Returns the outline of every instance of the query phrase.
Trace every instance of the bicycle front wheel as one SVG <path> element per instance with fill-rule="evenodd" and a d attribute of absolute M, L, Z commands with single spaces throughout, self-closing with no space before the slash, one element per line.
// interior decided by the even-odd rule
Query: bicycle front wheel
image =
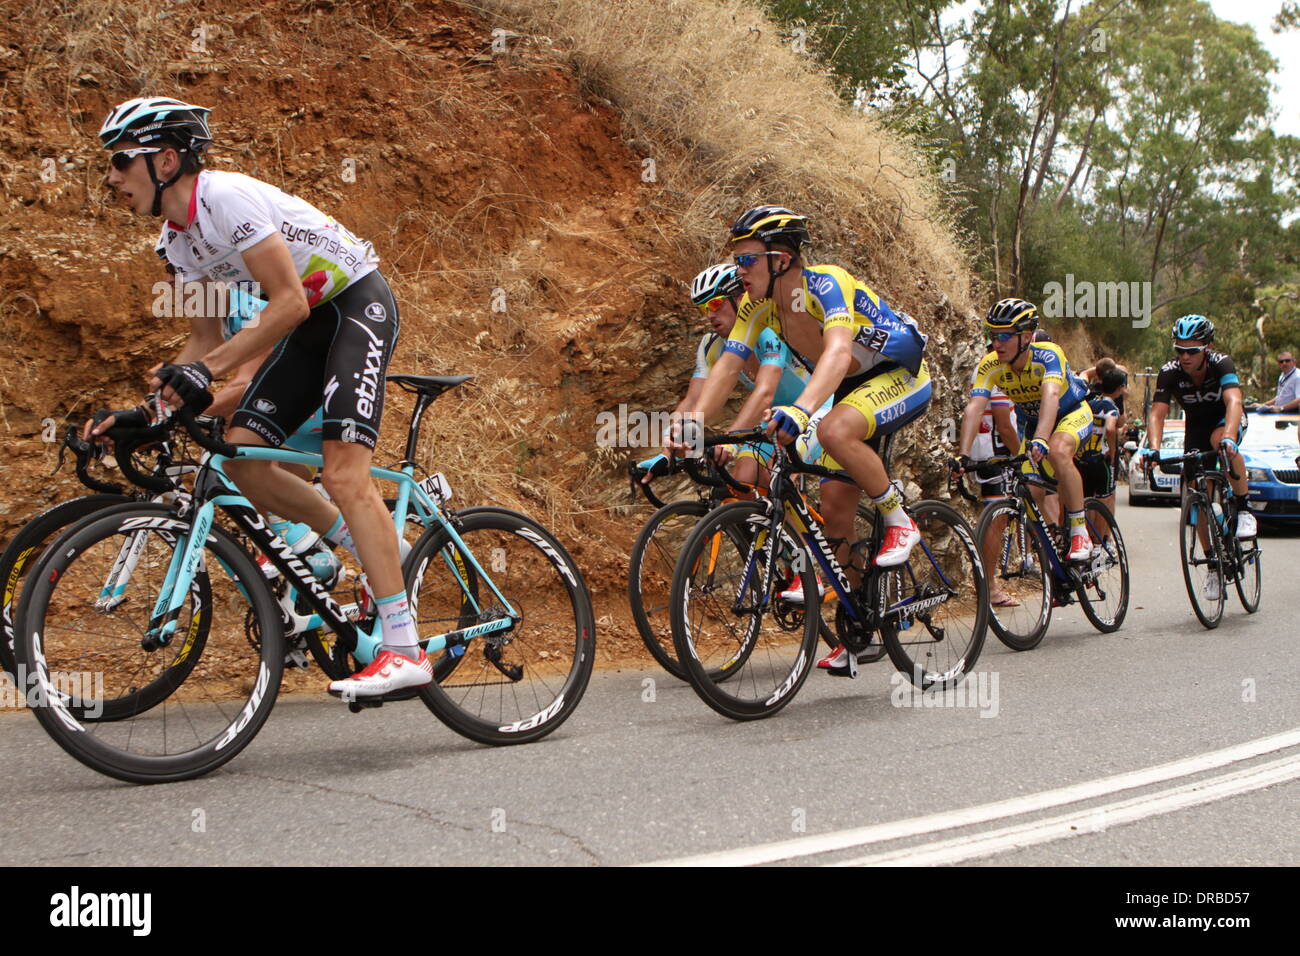
<path fill-rule="evenodd" d="M 988 588 L 975 540 L 968 525 L 954 509 L 939 501 L 921 501 L 908 509 L 919 530 L 920 539 L 905 564 L 886 570 L 880 580 L 881 634 L 892 663 L 920 689 L 948 689 L 961 681 L 977 662 L 985 640 L 989 617 Z"/>
<path fill-rule="evenodd" d="M 477 742 L 498 746 L 532 742 L 554 731 L 570 716 L 584 694 L 594 666 L 595 624 L 589 593 L 579 569 L 560 543 L 533 519 L 505 509 L 482 507 L 460 511 L 451 519 L 463 544 L 458 546 L 443 527 L 433 528 L 418 541 L 405 565 L 408 591 L 423 638 L 511 617 L 496 592 L 514 608 L 513 623 L 501 629 L 433 653 L 435 681 L 418 691 L 423 701 L 448 727 Z"/>
<path fill-rule="evenodd" d="M 1078 592 L 1083 610 L 1090 622 L 1101 632 L 1108 633 L 1118 630 L 1126 615 L 1129 599 L 1129 570 L 1124 542 L 1113 514 L 1103 501 L 1089 497 L 1085 502 L 1085 520 L 1092 546 L 1088 563 L 1079 573 L 1081 583 Z"/>
<path fill-rule="evenodd" d="M 811 561 L 795 530 L 780 518 L 779 535 L 773 536 L 767 502 L 741 501 L 718 507 L 697 525 L 677 561 L 671 595 L 673 637 L 676 652 L 696 693 L 716 712 L 738 721 L 770 717 L 789 703 L 812 669 L 820 621 L 820 599 Z M 805 603 L 794 607 L 778 595 L 797 579 L 802 585 Z"/>
<path fill-rule="evenodd" d="M 1185 584 L 1194 612 L 1205 628 L 1213 629 L 1220 623 L 1224 610 L 1226 583 L 1223 573 L 1222 544 L 1213 514 L 1205 495 L 1193 490 L 1184 497 L 1180 515 L 1180 551 Z"/>
<path fill-rule="evenodd" d="M 131 501 L 126 496 L 113 494 L 91 494 L 61 502 L 36 515 L 21 528 L 0 556 L 0 580 L 3 584 L 3 605 L 0 609 L 0 666 L 18 681 L 15 669 L 14 641 L 18 629 L 15 622 L 24 579 L 32 566 L 40 556 L 40 552 L 60 531 L 88 515 L 111 506 Z"/>
<path fill-rule="evenodd" d="M 1245 541 L 1238 540 L 1236 544 L 1237 556 L 1237 565 L 1236 588 L 1243 607 L 1249 613 L 1255 613 L 1259 609 L 1262 591 L 1261 552 L 1257 540 L 1253 538 Z"/>
<path fill-rule="evenodd" d="M 255 564 L 221 527 L 212 527 L 193 578 L 195 582 L 181 606 L 177 629 L 163 642 L 149 628 L 153 605 L 191 526 L 162 505 L 139 505 L 91 518 L 69 532 L 43 557 L 23 595 L 17 660 L 37 677 L 39 692 L 34 714 L 63 750 L 97 771 L 128 782 L 153 783 L 190 779 L 212 771 L 238 754 L 261 729 L 277 697 L 285 652 L 281 615 Z M 102 601 L 105 581 L 120 580 L 122 555 L 133 554 L 128 584 L 117 603 Z M 103 711 L 113 702 L 122 711 L 110 719 Z"/>
<path fill-rule="evenodd" d="M 1012 650 L 1025 651 L 1038 646 L 1048 629 L 1052 612 L 1050 571 L 1034 526 L 1029 522 L 1023 502 L 1013 498 L 997 501 L 987 506 L 981 516 L 974 536 L 981 546 L 990 594 L 998 596 L 998 603 L 991 606 L 989 624 L 1001 642 Z"/>
<path fill-rule="evenodd" d="M 684 499 L 668 503 L 653 514 L 642 528 L 632 548 L 629 564 L 628 597 L 632 615 L 643 643 L 654 658 L 669 674 L 681 680 L 687 680 L 685 670 L 678 661 L 673 647 L 669 597 L 675 564 L 685 542 L 698 522 L 710 510 L 706 502 L 693 499 Z"/>

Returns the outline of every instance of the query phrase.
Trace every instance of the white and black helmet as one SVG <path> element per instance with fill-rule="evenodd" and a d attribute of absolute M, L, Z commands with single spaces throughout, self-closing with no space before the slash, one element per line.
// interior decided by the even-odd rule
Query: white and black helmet
<path fill-rule="evenodd" d="M 743 286 L 735 266 L 730 263 L 712 265 L 699 273 L 691 283 L 691 298 L 693 305 L 702 306 L 711 300 L 720 296 L 733 296 L 743 291 Z"/>
<path fill-rule="evenodd" d="M 142 146 L 154 145 L 159 140 L 165 140 L 178 148 L 201 154 L 213 140 L 206 120 L 211 110 L 168 97 L 144 97 L 126 101 L 113 108 L 105 119 L 98 134 L 104 147 L 111 147 L 122 139 L 130 139 Z"/>

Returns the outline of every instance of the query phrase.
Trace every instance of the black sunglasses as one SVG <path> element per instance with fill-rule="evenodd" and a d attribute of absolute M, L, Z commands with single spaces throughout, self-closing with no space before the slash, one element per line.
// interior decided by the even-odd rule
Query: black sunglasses
<path fill-rule="evenodd" d="M 130 166 L 136 157 L 147 154 L 159 153 L 163 149 L 158 147 L 139 147 L 117 151 L 111 154 L 110 161 L 113 168 L 120 172 L 125 172 Z"/>

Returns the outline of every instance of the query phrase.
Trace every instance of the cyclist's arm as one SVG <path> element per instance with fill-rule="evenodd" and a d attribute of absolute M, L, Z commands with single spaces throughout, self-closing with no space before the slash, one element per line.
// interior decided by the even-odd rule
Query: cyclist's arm
<path fill-rule="evenodd" d="M 1112 415 L 1107 418 L 1105 428 L 1106 432 L 1107 454 L 1107 460 L 1113 463 L 1115 460 L 1119 449 L 1118 444 L 1119 429 L 1118 424 L 1119 420 L 1117 415 Z"/>
<path fill-rule="evenodd" d="M 1244 412 L 1241 389 L 1235 385 L 1222 388 L 1222 396 L 1226 407 L 1224 432 L 1225 436 L 1235 440 L 1238 433 Z"/>
<path fill-rule="evenodd" d="M 853 360 L 852 355 L 853 330 L 847 326 L 833 326 L 823 331 L 823 351 L 808 382 L 796 403 L 810 414 L 820 408 L 835 392 L 848 372 Z"/>
<path fill-rule="evenodd" d="M 1045 441 L 1049 439 L 1056 426 L 1062 387 L 1058 382 L 1045 380 L 1042 384 L 1039 417 L 1035 437 Z"/>
<path fill-rule="evenodd" d="M 694 400 L 688 404 L 685 400 L 677 407 L 681 416 L 696 415 L 702 424 L 716 418 L 734 388 L 745 360 L 738 354 L 724 351 L 715 363 Z M 664 452 L 671 457 L 685 453 L 690 447 L 685 443 L 673 441 L 671 435 L 664 435 Z"/>
<path fill-rule="evenodd" d="M 274 233 L 242 252 L 245 265 L 268 301 L 257 323 L 246 326 L 223 344 L 204 354 L 201 359 L 215 377 L 220 377 L 255 357 L 263 354 L 307 318 L 310 309 L 288 247 L 281 235 Z"/>
<path fill-rule="evenodd" d="M 221 318 L 217 316 L 192 316 L 190 320 L 190 336 L 174 360 L 175 364 L 183 364 L 200 359 L 203 355 L 221 345 L 223 340 Z M 210 282 L 204 280 L 195 284 L 203 287 L 203 302 L 215 301 L 208 296 Z M 189 295 L 185 301 L 190 301 Z"/>
<path fill-rule="evenodd" d="M 687 391 L 681 400 L 674 409 L 674 413 L 681 413 L 694 407 L 700 396 L 707 379 L 703 377 L 692 377 L 689 383 Z"/>
<path fill-rule="evenodd" d="M 1019 436 L 1016 426 L 1013 421 L 1013 407 L 1009 405 L 993 406 L 992 412 L 994 427 L 1006 448 L 1013 453 L 1019 448 Z"/>
<path fill-rule="evenodd" d="M 1147 447 L 1158 450 L 1162 447 L 1163 427 L 1170 408 L 1170 404 L 1163 402 L 1152 402 L 1147 427 Z"/>
<path fill-rule="evenodd" d="M 972 395 L 967 404 L 963 417 L 959 443 L 958 454 L 969 456 L 974 441 L 979 432 L 981 420 L 989 400 L 988 396 Z M 1007 446 L 1011 448 L 1017 447 L 1018 443 Z"/>
<path fill-rule="evenodd" d="M 732 431 L 746 430 L 754 427 L 762 420 L 764 412 L 771 406 L 784 371 L 782 366 L 766 364 L 761 366 L 755 378 L 755 387 L 746 400 L 736 417 L 731 427 Z"/>
<path fill-rule="evenodd" d="M 212 416 L 220 416 L 228 420 L 238 407 L 244 392 L 269 352 L 238 366 L 234 377 L 215 393 L 214 400 L 205 413 Z"/>

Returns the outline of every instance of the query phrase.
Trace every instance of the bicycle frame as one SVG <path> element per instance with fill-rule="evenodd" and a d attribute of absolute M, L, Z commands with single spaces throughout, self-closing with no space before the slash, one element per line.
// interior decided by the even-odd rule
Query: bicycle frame
<path fill-rule="evenodd" d="M 213 454 L 206 463 L 206 473 L 196 485 L 189 531 L 180 536 L 151 616 L 145 641 L 167 644 L 176 630 L 181 610 L 195 574 L 202 568 L 204 545 L 218 506 L 249 537 L 314 611 L 302 630 L 325 626 L 336 634 L 344 647 L 364 666 L 374 659 L 382 644 L 382 631 L 377 622 L 369 633 L 355 625 L 346 612 L 323 587 L 299 555 L 277 535 L 225 472 L 226 456 Z M 370 476 L 398 484 L 398 494 L 393 516 L 396 533 L 400 536 L 411 507 L 427 530 L 439 528 L 447 533 L 455 550 L 444 549 L 442 556 L 476 615 L 484 617 L 484 610 L 466 580 L 471 570 L 491 589 L 505 615 L 431 637 L 420 642 L 428 653 L 447 650 L 458 657 L 472 638 L 511 629 L 520 616 L 468 549 L 438 503 L 414 479 L 414 462 L 403 461 L 400 472 L 372 466 Z M 285 449 L 248 446 L 240 448 L 239 458 L 322 467 L 322 456 Z M 143 531 L 160 518 L 139 519 Z"/>
<path fill-rule="evenodd" d="M 881 608 L 874 607 L 862 608 L 852 597 L 852 588 L 804 495 L 794 484 L 792 475 L 803 473 L 844 480 L 828 469 L 796 461 L 784 446 L 778 445 L 771 464 L 769 508 L 780 504 L 786 517 L 800 535 L 807 553 L 812 555 L 846 611 L 855 621 L 873 627 L 895 618 L 900 620 L 910 613 L 919 613 L 941 602 L 938 595 L 919 596 Z M 879 594 L 878 581 L 896 569 L 881 569 L 870 562 L 863 575 L 866 593 Z M 950 595 L 957 593 L 951 581 L 931 551 L 927 542 L 923 540 L 917 544 L 931 563 Z M 761 594 L 770 595 L 776 548 L 770 549 Z M 871 536 L 871 553 L 878 551 L 882 538 L 881 526 L 877 523 Z M 737 592 L 737 606 L 751 579 L 748 567 Z M 761 547 L 761 541 L 755 540 L 755 547 Z"/>

